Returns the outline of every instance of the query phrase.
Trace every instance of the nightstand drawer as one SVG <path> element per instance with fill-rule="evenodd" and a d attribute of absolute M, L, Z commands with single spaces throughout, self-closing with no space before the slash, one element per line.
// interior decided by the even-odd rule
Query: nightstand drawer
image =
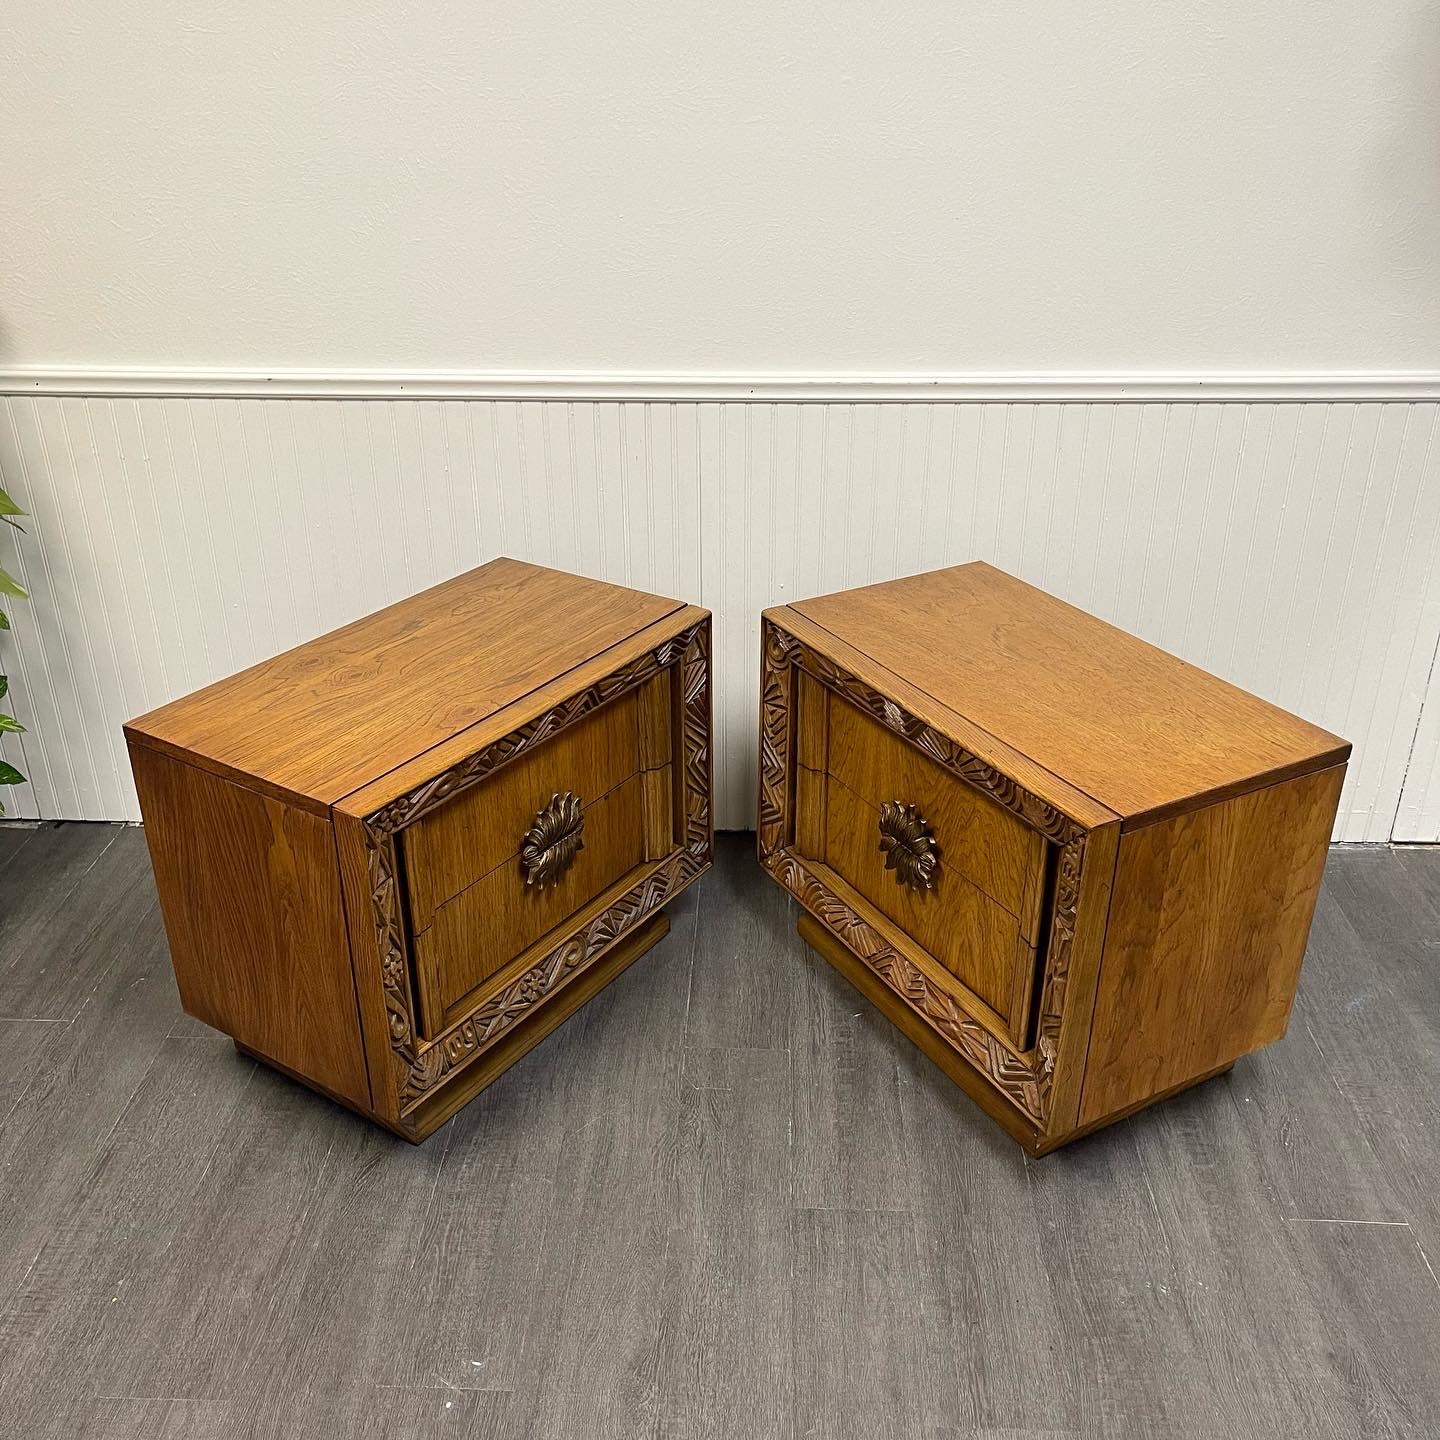
<path fill-rule="evenodd" d="M 638 699 L 633 692 L 603 707 L 537 749 L 511 762 L 482 784 L 456 796 L 406 830 L 403 841 L 412 929 L 418 933 L 430 927 L 441 907 L 519 852 L 522 837 L 554 794 L 571 791 L 587 804 L 610 791 L 640 769 Z"/>
<path fill-rule="evenodd" d="M 886 868 L 886 853 L 879 845 L 881 811 L 863 801 L 832 775 L 827 791 L 825 863 L 968 990 L 995 1012 L 1001 1031 L 1020 1048 L 1025 1047 L 1029 1004 L 1036 968 L 1036 951 L 1021 932 L 1018 918 L 981 890 L 960 871 L 949 872 L 942 857 L 931 888 L 920 888 L 897 878 L 900 871 Z"/>
<path fill-rule="evenodd" d="M 937 855 L 937 876 L 961 880 L 1010 914 L 1026 942 L 1033 946 L 1039 937 L 1046 845 L 1042 836 L 981 792 L 949 772 L 838 695 L 819 687 L 804 698 L 828 705 L 828 773 L 876 813 L 868 825 L 868 839 L 881 869 L 889 856 L 879 848 L 879 813 L 887 802 L 913 808 L 932 835 Z M 894 891 L 897 871 L 893 865 L 888 879 Z"/>
<path fill-rule="evenodd" d="M 797 851 L 820 864 L 895 928 L 937 985 L 958 998 L 987 1028 L 1020 1051 L 1029 1045 L 1049 847 L 1041 834 L 892 732 L 828 686 L 802 674 L 797 687 Z"/>
<path fill-rule="evenodd" d="M 516 848 L 501 864 L 437 908 L 431 925 L 415 934 L 414 945 L 422 1011 L 432 1034 L 459 1020 L 509 977 L 510 969 L 524 970 L 528 951 L 592 900 L 627 877 L 646 860 L 646 844 L 641 776 L 634 775 L 597 800 L 581 802 L 571 818 L 560 818 L 548 845 L 522 850 L 516 834 Z M 560 870 L 533 878 L 532 858 L 548 859 Z M 578 819 L 581 848 L 565 853 L 575 834 L 562 827 Z"/>

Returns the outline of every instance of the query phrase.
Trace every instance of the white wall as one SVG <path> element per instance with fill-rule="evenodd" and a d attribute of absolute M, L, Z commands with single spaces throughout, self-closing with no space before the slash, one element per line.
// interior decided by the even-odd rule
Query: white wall
<path fill-rule="evenodd" d="M 0 10 L 0 365 L 478 368 L 486 370 L 1399 370 L 1440 368 L 1440 12 L 1424 0 L 1315 5 L 1314 0 L 1235 0 L 865 4 L 834 0 L 403 6 L 377 0 L 258 0 L 224 7 L 179 0 L 9 0 Z"/>
<path fill-rule="evenodd" d="M 631 403 L 14 396 L 0 402 L 0 473 L 35 519 L 18 548 L 0 541 L 0 563 L 23 574 L 35 601 L 15 607 L 15 705 L 30 734 L 4 748 L 35 782 L 0 798 L 30 813 L 98 818 L 137 814 L 118 727 L 127 717 L 501 552 L 699 601 L 715 609 L 719 824 L 750 825 L 755 791 L 759 611 L 765 605 L 974 557 L 988 559 L 1308 716 L 1356 742 L 1336 834 L 1355 841 L 1390 837 L 1440 632 L 1440 460 L 1436 402 L 956 404 Z"/>
<path fill-rule="evenodd" d="M 11 0 L 0 13 L 0 480 L 36 513 L 30 536 L 0 548 L 36 591 L 0 644 L 29 736 L 0 744 L 35 780 L 0 802 L 57 817 L 135 813 L 117 726 L 126 716 L 501 551 L 701 600 L 718 612 L 721 823 L 748 823 L 753 786 L 756 615 L 762 604 L 951 561 L 986 557 L 1350 736 L 1358 746 L 1336 833 L 1351 839 L 1440 838 L 1440 447 L 1432 442 L 1440 393 L 1440 14 L 1420 0 L 1353 6 L 1057 0 L 1044 6 L 795 4 L 392 7 L 365 0 L 202 8 L 167 0 L 97 6 Z"/>

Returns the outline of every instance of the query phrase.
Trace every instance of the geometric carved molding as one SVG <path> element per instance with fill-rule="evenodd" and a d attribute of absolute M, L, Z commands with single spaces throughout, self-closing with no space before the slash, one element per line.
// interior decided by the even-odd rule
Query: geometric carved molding
<path fill-rule="evenodd" d="M 372 905 L 380 945 L 384 996 L 402 1116 L 423 1102 L 438 1083 L 488 1049 L 538 1005 L 597 960 L 610 946 L 705 870 L 712 853 L 709 621 L 703 621 L 555 705 L 533 720 L 402 795 L 364 819 Z M 542 957 L 466 1017 L 431 1040 L 422 1039 L 418 1028 L 400 886 L 396 835 L 413 822 L 483 780 L 508 761 L 550 739 L 602 705 L 633 690 L 667 667 L 679 666 L 682 714 L 680 779 L 683 797 L 684 832 L 681 844 L 579 932 Z"/>
<path fill-rule="evenodd" d="M 849 672 L 770 621 L 763 621 L 759 851 L 762 865 L 808 912 L 1033 1122 L 1043 1129 L 1049 1117 L 1054 1068 L 1064 1011 L 1086 845 L 1085 828 Z M 856 704 L 910 744 L 1035 828 L 1059 849 L 1035 1048 L 1018 1053 L 971 1015 L 820 880 L 788 847 L 794 800 L 791 762 L 795 722 L 795 675 L 799 669 Z"/>

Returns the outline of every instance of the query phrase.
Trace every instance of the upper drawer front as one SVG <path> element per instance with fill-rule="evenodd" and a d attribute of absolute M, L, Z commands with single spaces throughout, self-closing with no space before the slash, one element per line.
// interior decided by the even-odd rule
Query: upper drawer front
<path fill-rule="evenodd" d="M 966 880 L 1016 917 L 1022 937 L 1033 947 L 1039 940 L 1045 857 L 1045 839 L 1008 811 L 940 766 L 838 695 L 827 691 L 829 711 L 828 771 L 860 799 L 878 811 L 887 800 L 914 806 L 935 832 L 944 872 Z"/>
<path fill-rule="evenodd" d="M 643 776 L 636 775 L 583 809 L 583 844 L 555 883 L 541 887 L 528 883 L 521 855 L 512 855 L 485 877 L 438 908 L 433 925 L 415 938 L 416 963 L 423 993 L 431 1005 L 431 1027 L 435 1030 L 456 1021 L 473 1005 L 487 982 L 586 904 L 646 862 L 647 852 L 644 818 Z"/>
<path fill-rule="evenodd" d="M 438 907 L 518 853 L 523 839 L 535 816 L 557 792 L 573 791 L 588 805 L 612 789 L 639 769 L 639 696 L 633 692 L 597 711 L 497 772 L 492 778 L 464 792 L 406 830 L 404 840 L 412 932 L 422 932 L 432 924 Z"/>

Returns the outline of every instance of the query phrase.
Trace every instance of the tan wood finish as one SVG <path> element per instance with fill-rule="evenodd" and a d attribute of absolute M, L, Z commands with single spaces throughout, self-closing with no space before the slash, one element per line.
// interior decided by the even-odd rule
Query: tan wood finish
<path fill-rule="evenodd" d="M 130 753 L 181 1000 L 189 1013 L 366 1110 L 371 1102 L 330 825 L 316 816 L 132 742 Z"/>
<path fill-rule="evenodd" d="M 827 864 L 817 863 L 807 868 L 829 894 L 851 910 L 865 915 L 867 928 L 879 942 L 896 952 L 913 973 L 923 977 L 929 997 L 943 997 L 942 1004 L 976 1022 L 985 1033 L 987 1045 L 993 1037 L 1008 1054 L 1019 1055 L 1027 1049 L 1027 1041 L 1008 1014 L 989 1004 L 974 986 L 964 983 L 925 946 L 875 905 L 842 874 Z"/>
<path fill-rule="evenodd" d="M 799 852 L 822 862 L 826 860 L 827 801 L 830 734 L 830 691 L 802 672 L 796 682 L 795 846 Z"/>
<path fill-rule="evenodd" d="M 1281 1037 L 1287 1026 L 1345 770 L 1338 766 L 1181 815 L 1122 836 L 1107 935 L 1103 992 L 1093 1021 L 1081 1121 L 1086 1124 L 1123 1109 L 1152 1093 L 1213 1069 Z"/>
<path fill-rule="evenodd" d="M 519 852 L 523 837 L 536 816 L 556 792 L 573 791 L 589 806 L 636 772 L 639 764 L 638 705 L 634 692 L 603 707 L 556 737 L 552 743 L 511 763 L 486 782 L 456 797 L 405 830 L 404 849 L 412 926 L 418 932 L 429 927 L 439 907 Z"/>
<path fill-rule="evenodd" d="M 709 621 L 709 611 L 688 604 L 668 613 L 664 618 L 621 638 L 586 661 L 536 687 L 533 691 L 339 799 L 331 809 L 360 818 L 381 811 L 426 784 L 432 778 L 464 764 L 471 757 L 563 709 L 569 701 L 607 683 L 609 677 L 628 670 Z M 557 733 L 563 726 L 551 720 L 548 733 Z M 677 707 L 676 731 L 681 730 L 684 718 Z"/>
<path fill-rule="evenodd" d="M 1076 901 L 1076 915 L 1059 1025 L 1055 1031 L 1053 1055 L 1041 1059 L 1054 1067 L 1048 1130 L 1057 1145 L 1075 1133 L 1086 1069 L 1092 1019 L 1100 980 L 1121 830 L 1119 820 L 1087 831 Z"/>
<path fill-rule="evenodd" d="M 884 800 L 914 803 L 933 829 L 940 847 L 942 876 L 961 876 L 1016 917 L 1024 939 L 1033 946 L 1038 941 L 1046 846 L 1043 837 L 1005 809 L 947 771 L 848 702 L 836 697 L 829 709 L 829 774 L 877 811 Z"/>
<path fill-rule="evenodd" d="M 1350 748 L 1346 743 L 985 565 L 971 565 L 766 611 L 762 633 L 760 863 L 805 909 L 800 932 L 1035 1155 L 1211 1076 L 1285 1031 Z M 935 891 L 898 888 L 874 851 L 877 806 L 886 799 L 918 807 L 929 839 L 900 828 L 923 854 L 933 838 L 940 857 Z M 1006 916 L 1012 941 L 1036 941 L 1031 965 L 1006 950 L 995 917 Z"/>
<path fill-rule="evenodd" d="M 877 840 L 879 811 L 859 798 L 836 776 L 831 776 L 827 794 L 825 861 L 882 914 L 897 924 L 956 978 L 1006 1020 L 1008 1033 L 1017 1037 L 1024 1029 L 1024 1012 L 1036 955 L 1021 933 L 1017 918 L 975 885 L 961 872 L 943 867 L 936 889 L 920 892 L 897 883 L 894 871 L 887 870 Z"/>
<path fill-rule="evenodd" d="M 989 768 L 1010 777 L 1032 795 L 1084 826 L 1099 826 L 1117 818 L 1117 813 L 1003 740 L 981 728 L 961 712 L 941 702 L 881 662 L 860 651 L 840 637 L 809 620 L 801 611 L 787 606 L 764 610 L 761 618 L 774 623 L 817 654 L 823 654 L 848 675 L 854 676 L 876 695 L 882 696 L 933 730 L 952 739 Z"/>
<path fill-rule="evenodd" d="M 1127 819 L 1127 828 L 1282 778 L 1339 763 L 1349 754 L 1347 742 L 985 563 L 974 563 L 796 603 L 794 610 L 898 674 Z"/>
<path fill-rule="evenodd" d="M 645 860 L 641 778 L 636 775 L 585 808 L 584 846 L 556 885 L 541 889 L 527 884 L 517 855 L 438 907 L 432 927 L 415 935 L 415 955 L 420 984 L 434 995 L 443 1027 L 484 998 L 482 986 L 522 952 Z"/>
<path fill-rule="evenodd" d="M 184 754 L 195 763 L 282 791 L 315 808 L 327 806 L 595 657 L 615 641 L 683 608 L 677 602 L 502 557 L 130 722 L 151 747 Z"/>
<path fill-rule="evenodd" d="M 691 605 L 501 559 L 131 723 L 125 729 L 183 1001 L 190 1012 L 231 1034 L 242 1048 L 418 1142 L 665 932 L 659 908 L 707 868 L 712 855 L 709 614 Z M 520 844 L 540 816 L 539 838 L 522 858 Z"/>
<path fill-rule="evenodd" d="M 385 960 L 370 873 L 370 851 L 365 821 L 336 810 L 333 814 L 334 843 L 341 882 L 354 983 L 360 1017 L 367 1073 L 375 1079 L 370 1088 L 372 1117 L 391 1128 L 397 1128 L 400 1120 L 399 1090 L 394 1080 L 395 1065 L 391 1027 L 386 1001 Z"/>
<path fill-rule="evenodd" d="M 671 849 L 680 830 L 680 818 L 676 808 L 677 791 L 672 770 L 672 760 L 676 750 L 675 729 L 678 705 L 674 672 L 662 672 L 647 682 L 637 694 L 639 759 L 644 817 L 645 859 L 658 860 Z"/>

